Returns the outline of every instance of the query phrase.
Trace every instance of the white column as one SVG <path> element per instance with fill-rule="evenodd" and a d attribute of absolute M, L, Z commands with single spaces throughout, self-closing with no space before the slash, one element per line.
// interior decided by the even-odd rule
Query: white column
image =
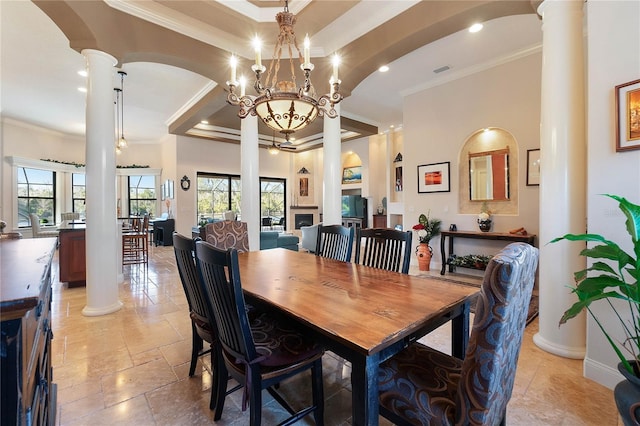
<path fill-rule="evenodd" d="M 342 175 L 341 152 L 341 137 L 340 130 L 341 126 L 340 113 L 340 104 L 336 104 L 335 108 L 338 115 L 336 118 L 329 118 L 325 116 L 323 120 L 323 131 L 324 129 L 323 141 L 323 224 L 327 225 L 342 224 L 342 219 L 341 199 L 342 191 L 341 183 Z"/>
<path fill-rule="evenodd" d="M 260 248 L 260 241 L 259 237 L 260 229 L 260 193 L 259 168 L 258 117 L 250 115 L 241 120 L 241 184 L 242 188 L 241 211 L 241 219 L 248 224 L 249 247 L 251 251 L 258 251 Z"/>
<path fill-rule="evenodd" d="M 573 273 L 585 268 L 586 260 L 578 255 L 585 245 L 577 242 L 565 242 L 546 244 L 552 239 L 568 233 L 584 233 L 586 229 L 586 158 L 584 76 L 583 0 L 545 0 L 537 9 L 543 20 L 543 45 L 541 110 L 540 231 L 539 241 L 540 251 L 539 282 L 540 302 L 539 331 L 534 337 L 535 344 L 545 351 L 569 358 L 583 358 L 585 354 L 585 336 L 586 326 L 584 316 L 574 319 L 559 327 L 558 323 L 564 311 L 577 300 L 568 287 L 574 283 Z"/>
<path fill-rule="evenodd" d="M 86 278 L 86 305 L 82 311 L 85 316 L 96 316 L 115 312 L 123 306 L 118 297 L 118 241 L 116 205 L 116 181 L 114 95 L 114 67 L 117 62 L 115 58 L 103 52 L 89 49 L 81 51 L 86 59 L 88 78 L 86 102 Z"/>

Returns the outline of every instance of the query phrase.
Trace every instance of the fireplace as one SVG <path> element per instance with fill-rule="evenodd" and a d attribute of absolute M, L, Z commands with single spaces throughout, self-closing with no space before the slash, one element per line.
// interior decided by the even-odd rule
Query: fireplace
<path fill-rule="evenodd" d="M 313 214 L 302 214 L 296 213 L 294 216 L 295 229 L 299 229 L 303 226 L 308 226 L 313 225 Z"/>

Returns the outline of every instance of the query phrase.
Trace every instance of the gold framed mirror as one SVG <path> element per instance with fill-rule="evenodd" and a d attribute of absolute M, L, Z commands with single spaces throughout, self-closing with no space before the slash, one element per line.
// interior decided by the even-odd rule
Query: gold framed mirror
<path fill-rule="evenodd" d="M 471 201 L 502 201 L 509 200 L 510 196 L 509 161 L 509 147 L 502 149 L 478 152 L 469 152 L 468 156 L 469 162 L 469 195 Z"/>

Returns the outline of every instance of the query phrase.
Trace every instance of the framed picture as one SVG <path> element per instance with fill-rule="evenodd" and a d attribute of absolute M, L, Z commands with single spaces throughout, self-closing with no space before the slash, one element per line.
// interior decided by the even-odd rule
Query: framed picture
<path fill-rule="evenodd" d="M 161 187 L 161 191 L 160 189 L 161 195 L 161 200 L 164 201 L 166 197 L 166 191 L 165 184 L 162 184 Z"/>
<path fill-rule="evenodd" d="M 342 184 L 347 184 L 362 183 L 362 166 L 354 166 L 352 167 L 345 167 L 343 171 Z"/>
<path fill-rule="evenodd" d="M 165 198 L 173 199 L 174 197 L 174 181 L 172 180 L 167 180 L 165 183 Z"/>
<path fill-rule="evenodd" d="M 616 107 L 616 138 L 617 140 L 616 151 L 620 152 L 624 151 L 640 149 L 640 80 L 635 80 L 615 87 Z"/>
<path fill-rule="evenodd" d="M 446 192 L 450 192 L 450 162 L 443 162 L 437 163 L 422 165 L 417 166 L 418 175 L 418 193 Z"/>
<path fill-rule="evenodd" d="M 526 186 L 538 186 L 540 183 L 540 149 L 531 149 L 527 151 L 527 171 Z"/>
<path fill-rule="evenodd" d="M 302 197 L 308 197 L 309 195 L 309 179 L 306 177 L 304 177 L 299 179 L 299 195 Z"/>

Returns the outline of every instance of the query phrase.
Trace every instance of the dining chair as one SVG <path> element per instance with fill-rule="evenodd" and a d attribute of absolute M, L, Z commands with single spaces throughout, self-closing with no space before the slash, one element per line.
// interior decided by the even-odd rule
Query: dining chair
<path fill-rule="evenodd" d="M 411 255 L 411 250 L 412 234 L 410 230 L 405 232 L 392 229 L 380 228 L 370 228 L 366 229 L 358 228 L 356 232 L 356 242 L 355 263 L 376 268 L 407 274 L 409 270 Z"/>
<path fill-rule="evenodd" d="M 319 225 L 316 247 L 316 255 L 345 262 L 351 261 L 351 257 L 354 237 L 354 231 L 353 227 L 346 227 L 339 225 L 328 225 L 330 226 Z"/>
<path fill-rule="evenodd" d="M 63 212 L 65 213 L 61 213 L 61 220 L 64 221 L 69 221 L 78 220 L 80 219 L 80 215 L 79 212 Z"/>
<path fill-rule="evenodd" d="M 221 373 L 215 368 L 217 364 L 216 351 L 212 349 L 215 344 L 215 325 L 213 314 L 204 290 L 200 283 L 194 257 L 195 244 L 193 240 L 177 233 L 173 233 L 173 244 L 178 272 L 187 299 L 191 321 L 192 335 L 192 346 L 189 378 L 194 375 L 198 359 L 201 356 L 210 353 L 213 373 L 213 384 L 218 380 L 215 376 Z M 217 388 L 212 386 L 210 402 L 210 409 L 215 409 L 216 393 Z M 204 342 L 209 343 L 209 348 L 203 350 Z"/>
<path fill-rule="evenodd" d="M 221 250 L 204 241 L 196 241 L 196 260 L 199 273 L 212 307 L 218 331 L 218 338 L 221 344 L 223 364 L 233 378 L 244 386 L 242 409 L 246 410 L 248 401 L 250 412 L 250 425 L 261 425 L 262 391 L 266 389 L 280 405 L 288 411 L 291 416 L 280 424 L 290 424 L 312 413 L 316 424 L 323 425 L 324 400 L 322 374 L 322 362 L 323 348 L 291 324 L 291 320 L 280 318 L 274 313 L 263 313 L 251 319 L 247 316 L 246 306 L 239 273 L 238 249 Z M 311 405 L 298 411 L 294 410 L 275 388 L 285 379 L 295 376 L 311 369 L 311 380 L 312 398 Z M 214 419 L 219 421 L 224 403 L 222 393 L 218 393 Z"/>
<path fill-rule="evenodd" d="M 517 364 L 538 262 L 538 249 L 525 243 L 511 243 L 492 259 L 486 268 L 480 293 L 476 303 L 474 322 L 465 358 L 461 360 L 416 342 L 381 364 L 378 375 L 380 414 L 398 425 L 418 424 L 441 425 L 492 425 L 505 424 L 506 408 L 512 392 Z"/>
<path fill-rule="evenodd" d="M 231 248 L 235 248 L 240 252 L 244 252 L 249 251 L 249 240 L 247 223 L 239 221 L 218 221 L 220 222 L 208 223 L 205 228 L 206 241 L 216 247 L 223 250 Z"/>
<path fill-rule="evenodd" d="M 29 214 L 32 230 L 32 234 L 33 238 L 45 238 L 58 237 L 59 233 L 58 229 L 46 230 L 42 229 L 40 225 L 40 219 L 38 215 L 33 213 Z"/>

